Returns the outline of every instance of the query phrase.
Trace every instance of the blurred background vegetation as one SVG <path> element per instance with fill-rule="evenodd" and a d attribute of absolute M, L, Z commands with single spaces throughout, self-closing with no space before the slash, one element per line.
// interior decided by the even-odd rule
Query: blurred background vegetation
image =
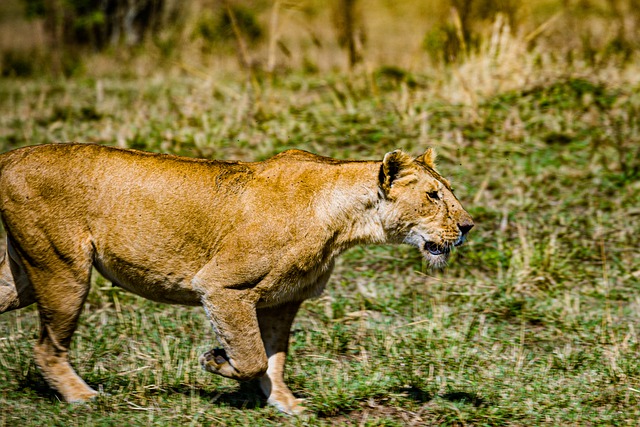
<path fill-rule="evenodd" d="M 533 67 L 584 64 L 593 68 L 614 62 L 619 65 L 634 61 L 640 41 L 640 0 L 433 0 L 411 1 L 371 0 L 291 1 L 277 0 L 106 0 L 3 0 L 0 4 L 0 72 L 2 76 L 65 75 L 148 74 L 162 67 L 189 73 L 210 73 L 216 70 L 231 71 L 239 67 L 271 73 L 294 71 L 315 72 L 338 71 L 362 67 L 369 71 L 389 74 L 393 78 L 405 78 L 404 72 L 425 72 L 480 57 L 498 60 L 508 74 L 528 65 Z M 528 60 L 521 61 L 525 52 Z"/>

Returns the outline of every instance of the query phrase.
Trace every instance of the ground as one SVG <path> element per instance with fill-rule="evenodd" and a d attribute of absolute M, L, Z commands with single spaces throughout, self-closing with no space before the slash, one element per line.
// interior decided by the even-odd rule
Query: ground
<path fill-rule="evenodd" d="M 635 425 L 640 417 L 640 374 L 638 332 L 640 317 L 640 167 L 639 94 L 636 84 L 568 74 L 485 95 L 464 104 L 443 96 L 426 78 L 344 75 L 319 77 L 294 75 L 260 78 L 250 84 L 241 79 L 220 80 L 179 77 L 0 81 L 0 148 L 4 151 L 27 144 L 76 140 L 203 157 L 258 161 L 290 147 L 341 158 L 381 159 L 385 152 L 399 147 L 416 155 L 433 145 L 439 153 L 439 167 L 477 223 L 467 244 L 454 253 L 448 268 L 440 272 L 428 271 L 416 249 L 402 246 L 357 247 L 343 255 L 323 297 L 305 303 L 294 325 L 287 379 L 294 393 L 308 400 L 309 414 L 300 418 L 287 417 L 268 406 L 253 384 L 241 384 L 202 372 L 196 358 L 216 340 L 201 309 L 154 304 L 114 288 L 97 274 L 72 347 L 72 360 L 81 376 L 93 387 L 106 392 L 93 403 L 82 405 L 61 404 L 37 371 L 31 354 L 38 332 L 36 308 L 0 315 L 0 425 L 9 425 L 399 425 Z"/>

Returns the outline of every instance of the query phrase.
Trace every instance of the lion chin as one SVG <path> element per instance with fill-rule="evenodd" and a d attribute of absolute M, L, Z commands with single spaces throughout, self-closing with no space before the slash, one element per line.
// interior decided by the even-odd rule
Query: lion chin
<path fill-rule="evenodd" d="M 439 269 L 444 268 L 447 264 L 451 253 L 456 247 L 461 245 L 465 241 L 465 236 L 461 235 L 453 240 L 442 240 L 439 244 L 429 238 L 429 236 L 418 232 L 412 231 L 407 235 L 403 241 L 403 243 L 408 244 L 417 248 L 427 262 L 429 267 L 433 269 Z"/>
<path fill-rule="evenodd" d="M 431 268 L 438 269 L 442 268 L 446 266 L 451 252 L 453 249 L 454 245 L 445 244 L 443 245 L 439 245 L 434 242 L 427 241 L 420 250 L 423 256 L 428 263 Z"/>

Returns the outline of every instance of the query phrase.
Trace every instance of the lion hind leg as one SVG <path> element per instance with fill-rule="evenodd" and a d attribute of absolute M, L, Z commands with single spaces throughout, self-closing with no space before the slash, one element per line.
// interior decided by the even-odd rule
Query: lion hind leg
<path fill-rule="evenodd" d="M 10 239 L 7 239 L 7 247 L 4 257 L 0 263 L 0 313 L 22 308 L 32 304 L 36 302 L 34 290 L 28 278 L 24 269 L 13 252 Z"/>
<path fill-rule="evenodd" d="M 48 265 L 45 271 L 31 267 L 27 268 L 28 275 L 36 291 L 41 326 L 40 337 L 34 348 L 35 361 L 49 385 L 60 393 L 66 402 L 81 402 L 97 396 L 97 392 L 87 385 L 75 371 L 70 364 L 68 354 L 72 336 L 76 329 L 79 317 L 90 287 L 90 269 L 76 268 L 61 262 L 57 265 Z"/>

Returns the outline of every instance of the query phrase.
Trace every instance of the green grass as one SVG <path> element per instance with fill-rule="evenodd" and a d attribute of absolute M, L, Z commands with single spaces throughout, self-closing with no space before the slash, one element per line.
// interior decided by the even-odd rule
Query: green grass
<path fill-rule="evenodd" d="M 27 144 L 76 140 L 213 158 L 260 160 L 292 146 L 339 158 L 381 158 L 385 152 L 399 147 L 418 155 L 430 144 L 438 149 L 440 171 L 452 180 L 457 194 L 477 221 L 468 243 L 454 254 L 449 267 L 441 272 L 427 271 L 417 250 L 401 246 L 354 248 L 340 258 L 328 289 L 320 298 L 306 302 L 294 325 L 287 377 L 293 393 L 308 400 L 309 414 L 299 418 L 285 417 L 269 406 L 253 384 L 241 384 L 205 373 L 196 358 L 216 341 L 201 309 L 154 304 L 123 292 L 97 276 L 72 347 L 72 361 L 88 384 L 107 393 L 86 406 L 61 403 L 36 370 L 31 353 L 38 331 L 35 307 L 0 316 L 0 424 L 9 425 L 391 425 L 637 425 L 640 414 L 640 248 L 637 241 L 640 228 L 640 93 L 634 85 L 583 78 L 560 78 L 481 99 L 473 106 L 454 104 L 429 85 L 354 76 L 319 77 L 294 75 L 246 84 L 237 79 L 152 78 L 145 80 L 0 80 L 0 149 L 4 151 Z"/>

